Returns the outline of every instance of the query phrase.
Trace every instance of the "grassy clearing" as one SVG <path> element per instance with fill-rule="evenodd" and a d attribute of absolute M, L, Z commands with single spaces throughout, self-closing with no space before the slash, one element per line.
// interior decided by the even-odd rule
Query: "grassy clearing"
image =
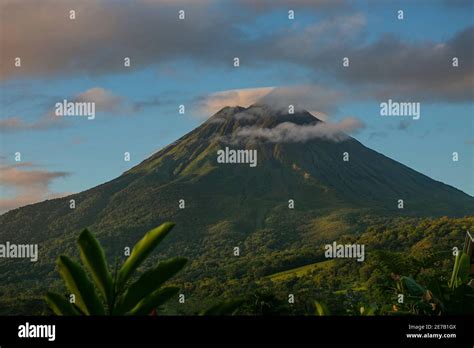
<path fill-rule="evenodd" d="M 298 278 L 303 276 L 314 271 L 330 268 L 333 266 L 335 260 L 328 260 L 311 264 L 292 269 L 280 272 L 264 277 L 273 281 L 282 281 L 296 276 Z"/>

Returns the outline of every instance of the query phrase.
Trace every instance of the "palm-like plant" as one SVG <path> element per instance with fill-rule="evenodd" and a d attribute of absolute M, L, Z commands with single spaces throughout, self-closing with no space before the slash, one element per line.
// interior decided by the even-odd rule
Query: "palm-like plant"
<path fill-rule="evenodd" d="M 82 262 L 94 281 L 92 283 L 85 271 L 78 263 L 61 254 L 57 262 L 60 274 L 70 292 L 75 295 L 75 303 L 70 303 L 64 296 L 49 291 L 45 297 L 46 302 L 56 315 L 146 315 L 177 294 L 179 290 L 176 286 L 162 287 L 162 285 L 184 267 L 187 259 L 181 258 L 175 258 L 161 262 L 156 266 L 143 274 L 136 280 L 130 284 L 132 274 L 174 227 L 173 223 L 165 223 L 147 233 L 134 247 L 130 255 L 113 277 L 108 268 L 104 253 L 97 239 L 86 229 L 80 234 L 77 242 Z"/>

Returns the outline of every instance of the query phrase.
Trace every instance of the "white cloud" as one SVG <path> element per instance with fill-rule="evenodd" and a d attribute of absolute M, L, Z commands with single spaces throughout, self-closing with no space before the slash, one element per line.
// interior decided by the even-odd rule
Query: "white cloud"
<path fill-rule="evenodd" d="M 316 138 L 320 138 L 335 141 L 342 141 L 348 138 L 348 133 L 353 133 L 366 126 L 361 121 L 352 117 L 348 117 L 336 123 L 331 123 L 321 122 L 314 124 L 300 125 L 289 122 L 282 123 L 273 128 L 264 128 L 253 126 L 241 128 L 236 134 L 237 138 L 244 139 L 260 139 L 276 143 L 301 142 L 305 142 Z"/>

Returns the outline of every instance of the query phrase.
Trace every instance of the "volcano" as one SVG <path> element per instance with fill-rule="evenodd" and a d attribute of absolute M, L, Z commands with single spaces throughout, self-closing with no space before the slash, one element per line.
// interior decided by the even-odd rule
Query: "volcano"
<path fill-rule="evenodd" d="M 113 180 L 83 192 L 15 209 L 0 216 L 0 241 L 39 245 L 39 261 L 34 263 L 7 260 L 0 265 L 0 283 L 20 289 L 34 289 L 39 292 L 55 282 L 54 261 L 60 253 L 73 252 L 75 239 L 83 228 L 90 228 L 103 244 L 107 255 L 122 256 L 124 247 L 131 246 L 148 230 L 166 221 L 176 222 L 176 228 L 160 248 L 162 256 L 178 255 L 190 258 L 193 270 L 183 278 L 188 281 L 210 277 L 225 277 L 225 271 L 215 265 L 224 260 L 231 259 L 231 249 L 239 245 L 245 258 L 275 252 L 298 253 L 298 246 L 313 247 L 324 241 L 334 242 L 335 236 L 345 233 L 358 233 L 347 224 L 365 214 L 399 217 L 416 216 L 465 216 L 474 213 L 474 198 L 453 187 L 434 180 L 367 147 L 348 135 L 338 131 L 327 132 L 322 121 L 305 111 L 288 114 L 263 105 L 253 105 L 249 107 L 225 107 L 197 128 Z M 226 149 L 257 151 L 258 164 L 253 167 L 243 163 L 217 163 L 218 151 Z M 329 227 L 314 222 L 335 215 L 349 217 L 344 224 L 331 222 Z M 293 129 L 304 130 L 302 139 L 291 138 Z M 70 208 L 71 199 L 75 201 L 75 209 Z"/>

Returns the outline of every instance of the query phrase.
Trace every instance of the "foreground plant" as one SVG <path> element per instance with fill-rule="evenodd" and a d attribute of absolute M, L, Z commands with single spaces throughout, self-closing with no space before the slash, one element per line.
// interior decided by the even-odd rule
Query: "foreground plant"
<path fill-rule="evenodd" d="M 470 277 L 469 274 L 470 263 L 469 256 L 465 253 L 457 253 L 450 281 L 446 284 L 441 282 L 437 279 L 432 279 L 426 287 L 420 284 L 411 277 L 404 276 L 398 278 L 396 290 L 398 294 L 403 294 L 405 300 L 403 304 L 393 305 L 393 311 L 389 314 L 423 314 L 427 315 L 456 314 L 472 314 L 474 311 L 474 290 L 469 284 Z"/>
<path fill-rule="evenodd" d="M 61 255 L 57 262 L 60 274 L 70 292 L 74 295 L 75 299 L 74 303 L 70 303 L 65 297 L 56 293 L 48 292 L 45 297 L 46 302 L 56 315 L 146 315 L 179 293 L 179 287 L 162 287 L 164 283 L 172 277 L 183 268 L 187 260 L 183 258 L 175 258 L 158 263 L 155 267 L 147 271 L 136 280 L 130 284 L 132 274 L 174 227 L 173 223 L 165 223 L 147 233 L 134 247 L 130 255 L 113 277 L 108 268 L 104 252 L 97 239 L 86 229 L 80 235 L 77 241 L 82 262 L 94 281 L 92 283 L 84 269 L 77 263 L 66 256 Z"/>

